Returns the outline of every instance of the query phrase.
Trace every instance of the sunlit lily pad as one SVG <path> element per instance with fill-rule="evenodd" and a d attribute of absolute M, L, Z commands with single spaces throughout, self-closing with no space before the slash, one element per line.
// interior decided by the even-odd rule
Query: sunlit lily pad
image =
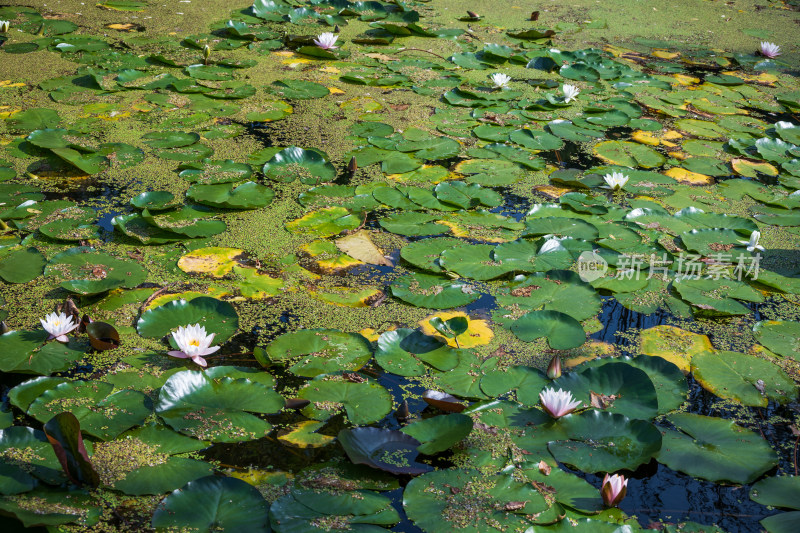
<path fill-rule="evenodd" d="M 390 372 L 404 376 L 413 376 L 425 374 L 427 364 L 444 371 L 454 368 L 459 362 L 458 352 L 437 339 L 414 330 L 402 328 L 382 333 L 378 340 L 375 355 L 376 360 L 381 367 Z"/>
<path fill-rule="evenodd" d="M 205 328 L 207 332 L 215 334 L 215 344 L 223 342 L 238 330 L 238 316 L 234 308 L 226 302 L 210 297 L 200 297 L 188 301 L 184 300 L 176 300 L 143 312 L 137 323 L 137 331 L 141 336 L 153 338 L 161 338 L 180 326 L 199 324 Z"/>
<path fill-rule="evenodd" d="M 287 369 L 294 374 L 303 377 L 311 377 L 340 370 L 357 371 L 371 358 L 372 351 L 368 341 L 359 334 L 330 329 L 305 329 L 282 335 L 268 345 L 263 351 L 261 363 L 265 365 L 276 364 L 291 364 Z"/>
<path fill-rule="evenodd" d="M 378 421 L 390 412 L 392 407 L 391 396 L 387 390 L 377 383 L 360 374 L 344 372 L 333 374 L 324 374 L 317 376 L 298 391 L 298 397 L 311 401 L 310 405 L 303 409 L 303 413 L 310 418 L 318 420 L 326 420 L 344 409 L 350 422 L 357 425 L 363 425 Z"/>

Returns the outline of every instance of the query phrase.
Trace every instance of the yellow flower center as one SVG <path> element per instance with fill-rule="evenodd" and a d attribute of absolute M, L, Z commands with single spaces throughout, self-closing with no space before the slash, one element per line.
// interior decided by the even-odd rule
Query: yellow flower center
<path fill-rule="evenodd" d="M 199 346 L 199 340 L 195 339 L 193 339 L 189 342 L 189 346 Z"/>

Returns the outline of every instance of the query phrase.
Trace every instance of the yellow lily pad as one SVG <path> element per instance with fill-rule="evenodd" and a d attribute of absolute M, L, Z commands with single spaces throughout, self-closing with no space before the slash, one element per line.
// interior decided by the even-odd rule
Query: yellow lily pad
<path fill-rule="evenodd" d="M 14 82 L 11 80 L 0 80 L 0 88 L 7 88 L 22 87 L 26 86 L 26 84 L 21 82 Z"/>
<path fill-rule="evenodd" d="M 670 60 L 678 57 L 681 55 L 680 52 L 671 52 L 667 50 L 661 49 L 656 49 L 652 51 L 651 55 L 657 58 Z"/>
<path fill-rule="evenodd" d="M 325 446 L 331 443 L 336 437 L 318 434 L 316 431 L 324 426 L 326 422 L 321 422 L 310 420 L 306 420 L 292 426 L 290 431 L 278 437 L 278 440 L 282 443 L 289 446 L 299 448 L 317 448 Z"/>
<path fill-rule="evenodd" d="M 476 346 L 488 344 L 493 339 L 494 335 L 486 320 L 471 319 L 465 312 L 443 312 L 432 314 L 419 322 L 423 333 L 439 338 L 452 347 L 469 348 Z M 465 317 L 468 321 L 468 327 L 466 331 L 455 338 L 445 338 L 430 324 L 430 320 L 437 317 L 444 321 L 457 317 Z"/>
<path fill-rule="evenodd" d="M 769 163 L 764 161 L 756 161 L 740 158 L 735 158 L 731 160 L 731 165 L 733 169 L 737 174 L 755 179 L 761 173 L 771 176 L 776 176 L 780 173 L 776 167 Z"/>
<path fill-rule="evenodd" d="M 708 336 L 694 333 L 676 327 L 665 325 L 660 325 L 640 332 L 641 353 L 651 356 L 659 356 L 671 362 L 677 366 L 685 373 L 690 372 L 690 363 L 693 356 L 699 353 L 715 351 Z"/>
<path fill-rule="evenodd" d="M 562 352 L 561 356 L 562 360 L 562 367 L 570 369 L 584 362 L 592 360 L 596 358 L 610 357 L 616 355 L 616 348 L 613 344 L 596 340 L 590 340 L 579 347 L 568 350 Z"/>
<path fill-rule="evenodd" d="M 715 183 L 713 177 L 706 175 L 690 171 L 680 167 L 672 167 L 663 173 L 681 183 L 692 185 L 707 185 Z"/>
<path fill-rule="evenodd" d="M 300 246 L 299 250 L 302 255 L 311 258 L 315 263 L 318 270 L 324 273 L 336 273 L 365 263 L 344 253 L 340 253 L 340 251 L 334 243 L 323 239 L 318 239 Z"/>
<path fill-rule="evenodd" d="M 569 192 L 573 192 L 575 190 L 567 187 L 561 187 L 553 185 L 537 185 L 532 188 L 547 197 L 553 199 L 557 199 L 563 195 Z"/>
<path fill-rule="evenodd" d="M 700 83 L 700 79 L 695 77 L 679 73 L 675 73 L 670 76 L 676 80 L 678 84 L 686 86 L 695 84 Z"/>
<path fill-rule="evenodd" d="M 337 248 L 349 256 L 362 262 L 375 265 L 392 266 L 392 262 L 384 256 L 383 252 L 372 242 L 369 230 L 359 230 L 357 232 L 338 239 L 334 242 Z"/>
<path fill-rule="evenodd" d="M 216 278 L 221 278 L 227 274 L 238 264 L 237 259 L 241 257 L 244 251 L 240 249 L 216 247 L 198 248 L 197 249 L 181 257 L 178 261 L 178 267 L 183 271 L 187 273 L 192 273 L 207 274 Z"/>

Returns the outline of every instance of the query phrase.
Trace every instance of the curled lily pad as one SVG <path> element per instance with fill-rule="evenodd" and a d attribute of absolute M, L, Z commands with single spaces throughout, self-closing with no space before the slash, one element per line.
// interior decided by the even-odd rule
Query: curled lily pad
<path fill-rule="evenodd" d="M 402 432 L 388 429 L 365 427 L 344 429 L 339 432 L 338 439 L 351 461 L 357 464 L 363 464 L 397 474 L 418 474 L 431 471 L 432 467 L 416 462 L 420 442 L 414 438 Z"/>
<path fill-rule="evenodd" d="M 457 366 L 459 361 L 458 352 L 437 339 L 414 330 L 402 328 L 382 333 L 378 340 L 375 355 L 376 360 L 381 367 L 390 372 L 404 376 L 424 375 L 427 364 L 443 371 L 449 370 Z"/>
<path fill-rule="evenodd" d="M 136 196 L 131 199 L 131 205 L 140 209 L 147 209 L 151 211 L 155 211 L 172 208 L 178 205 L 174 195 L 170 192 L 166 191 L 147 191 Z"/>
<path fill-rule="evenodd" d="M 551 348 L 556 349 L 572 349 L 585 343 L 586 335 L 581 324 L 569 315 L 556 311 L 532 311 L 525 314 L 514 322 L 509 329 L 521 340 L 529 342 L 542 337 L 546 337 Z"/>
<path fill-rule="evenodd" d="M 655 387 L 645 371 L 623 362 L 617 362 L 586 369 L 579 373 L 573 372 L 564 375 L 553 382 L 553 387 L 570 391 L 574 398 L 599 409 L 622 414 L 633 419 L 651 419 L 658 414 L 658 401 Z"/>
<path fill-rule="evenodd" d="M 119 334 L 113 325 L 103 322 L 92 322 L 86 326 L 86 331 L 92 346 L 95 350 L 100 351 L 110 350 L 116 348 L 120 345 L 120 341 Z"/>
<path fill-rule="evenodd" d="M 238 330 L 238 316 L 234 308 L 226 302 L 210 297 L 201 297 L 190 300 L 175 300 L 143 312 L 137 323 L 137 331 L 141 336 L 153 338 L 161 338 L 180 326 L 199 324 L 205 328 L 207 332 L 216 334 L 215 343 L 224 342 Z"/>

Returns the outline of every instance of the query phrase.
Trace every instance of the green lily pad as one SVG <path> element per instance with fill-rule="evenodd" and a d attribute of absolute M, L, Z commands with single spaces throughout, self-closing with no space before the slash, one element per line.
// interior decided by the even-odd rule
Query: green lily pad
<path fill-rule="evenodd" d="M 784 320 L 774 320 L 770 321 L 761 321 L 756 323 L 753 328 L 753 334 L 755 338 L 769 350 L 781 356 L 794 358 L 796 360 L 800 361 L 800 345 L 797 340 L 800 339 L 800 322 Z"/>
<path fill-rule="evenodd" d="M 545 336 L 551 349 L 572 349 L 585 343 L 586 335 L 580 323 L 569 315 L 556 311 L 541 310 L 528 312 L 514 322 L 510 328 L 513 333 L 523 341 L 529 342 Z"/>
<path fill-rule="evenodd" d="M 616 362 L 588 368 L 579 373 L 571 372 L 553 381 L 552 387 L 562 389 L 571 392 L 574 399 L 592 405 L 591 393 L 602 396 L 603 411 L 621 414 L 629 418 L 648 420 L 654 418 L 658 413 L 658 400 L 655 387 L 645 371 L 623 362 Z"/>
<path fill-rule="evenodd" d="M 43 273 L 47 261 L 43 255 L 38 249 L 33 247 L 21 248 L 0 251 L 0 278 L 9 283 L 26 283 L 33 280 Z"/>
<path fill-rule="evenodd" d="M 376 382 L 359 374 L 351 373 L 337 373 L 335 374 L 323 374 L 316 377 L 299 390 L 297 397 L 308 400 L 312 403 L 303 409 L 303 414 L 315 420 L 326 420 L 344 409 L 350 422 L 357 425 L 370 424 L 381 419 L 391 411 L 392 405 L 392 399 L 388 391 Z"/>
<path fill-rule="evenodd" d="M 468 285 L 445 278 L 423 274 L 409 274 L 399 278 L 392 283 L 391 287 L 392 295 L 414 306 L 435 309 L 447 309 L 467 305 L 479 298 L 480 294 Z"/>
<path fill-rule="evenodd" d="M 140 335 L 151 338 L 162 338 L 180 326 L 199 324 L 205 328 L 207 333 L 215 333 L 215 343 L 222 343 L 230 337 L 238 330 L 239 320 L 235 309 L 228 303 L 209 297 L 201 297 L 190 300 L 175 300 L 143 312 L 137 323 L 137 330 Z"/>
<path fill-rule="evenodd" d="M 721 352 L 704 352 L 693 357 L 691 363 L 693 376 L 705 389 L 722 398 L 735 400 L 745 405 L 762 407 L 766 407 L 770 398 L 779 403 L 786 403 L 794 400 L 798 394 L 798 386 L 778 365 L 751 355 L 736 352 L 724 351 Z"/>
<path fill-rule="evenodd" d="M 215 184 L 196 184 L 191 186 L 187 192 L 187 197 L 199 203 L 216 207 L 235 209 L 254 209 L 267 206 L 274 197 L 274 191 L 268 187 L 251 181 L 234 187 L 225 183 Z"/>
<path fill-rule="evenodd" d="M 279 80 L 272 83 L 268 90 L 270 93 L 286 99 L 307 99 L 322 98 L 330 93 L 329 89 L 322 85 L 313 82 L 298 80 Z"/>
<path fill-rule="evenodd" d="M 194 480 L 213 474 L 213 467 L 208 463 L 195 459 L 179 457 L 169 457 L 162 463 L 143 466 L 127 473 L 125 477 L 113 483 L 114 489 L 130 495 L 163 494 L 179 488 Z"/>
<path fill-rule="evenodd" d="M 726 481 L 743 484 L 751 482 L 776 465 L 778 461 L 777 455 L 763 438 L 751 431 L 736 425 L 733 421 L 687 413 L 678 413 L 666 417 L 679 431 L 662 429 L 663 445 L 656 457 L 658 461 L 674 469 L 699 478 L 717 482 Z"/>
<path fill-rule="evenodd" d="M 255 356 L 264 366 L 275 364 L 292 364 L 286 369 L 296 375 L 303 377 L 312 377 L 341 370 L 356 371 L 363 367 L 371 357 L 372 351 L 368 341 L 359 334 L 330 329 L 305 329 L 282 335 L 270 343 L 263 351 L 261 357 Z"/>
<path fill-rule="evenodd" d="M 417 449 L 421 453 L 430 455 L 445 451 L 468 436 L 472 432 L 473 422 L 469 416 L 457 413 L 451 413 L 417 421 L 405 427 L 401 431 L 422 443 Z"/>
<path fill-rule="evenodd" d="M 84 295 L 96 294 L 120 287 L 131 288 L 145 281 L 147 274 L 146 270 L 139 264 L 131 260 L 118 258 L 105 253 L 99 252 L 90 247 L 76 247 L 60 253 L 51 258 L 44 271 L 45 276 L 52 276 L 62 280 L 60 286 L 69 291 Z"/>
<path fill-rule="evenodd" d="M 339 432 L 338 439 L 351 461 L 356 464 L 364 464 L 374 468 L 390 472 L 394 474 L 419 474 L 433 470 L 430 466 L 416 462 L 416 458 L 419 453 L 420 442 L 411 436 L 401 432 L 389 429 L 368 427 L 359 427 L 350 429 L 344 429 Z"/>
<path fill-rule="evenodd" d="M 161 531 L 177 527 L 189 527 L 198 532 L 208 532 L 220 529 L 269 533 L 270 529 L 268 504 L 256 488 L 243 481 L 234 478 L 214 476 L 208 476 L 190 482 L 182 488 L 174 491 L 163 500 L 153 515 L 151 526 Z"/>
<path fill-rule="evenodd" d="M 648 422 L 641 420 L 632 420 L 620 414 L 594 410 L 578 415 L 573 414 L 560 418 L 556 424 L 559 430 L 564 432 L 569 440 L 555 440 L 548 445 L 549 450 L 558 461 L 571 465 L 584 472 L 612 472 L 623 469 L 633 470 L 640 465 L 646 463 L 662 448 L 660 431 Z"/>
<path fill-rule="evenodd" d="M 458 351 L 433 337 L 425 335 L 418 331 L 405 328 L 401 328 L 383 333 L 378 339 L 375 354 L 376 361 L 384 370 L 403 376 L 416 376 L 426 374 L 426 364 L 439 370 L 446 371 L 456 367 L 459 361 Z"/>
<path fill-rule="evenodd" d="M 332 181 L 336 176 L 336 170 L 328 160 L 327 155 L 317 150 L 308 150 L 295 146 L 291 146 L 280 151 L 273 155 L 271 159 L 264 164 L 262 170 L 266 177 L 285 183 L 291 182 L 298 178 L 303 183 L 309 185 L 317 185 L 322 182 Z"/>
<path fill-rule="evenodd" d="M 179 372 L 171 376 L 160 390 L 155 410 L 173 429 L 194 437 L 215 442 L 234 442 L 247 441 L 266 436 L 271 430 L 270 423 L 250 413 L 274 413 L 282 409 L 285 400 L 271 388 L 271 375 L 267 384 L 226 372 L 232 367 L 215 367 L 220 370 L 213 376 L 203 372 L 190 370 Z"/>
<path fill-rule="evenodd" d="M 555 509 L 545 500 L 544 495 L 530 484 L 517 481 L 509 474 L 486 475 L 475 470 L 459 469 L 447 469 L 423 474 L 409 482 L 404 492 L 403 504 L 409 518 L 422 530 L 431 533 L 443 533 L 457 530 L 463 533 L 486 533 L 498 531 L 526 531 L 536 523 L 545 523 L 555 521 L 561 509 Z"/>

